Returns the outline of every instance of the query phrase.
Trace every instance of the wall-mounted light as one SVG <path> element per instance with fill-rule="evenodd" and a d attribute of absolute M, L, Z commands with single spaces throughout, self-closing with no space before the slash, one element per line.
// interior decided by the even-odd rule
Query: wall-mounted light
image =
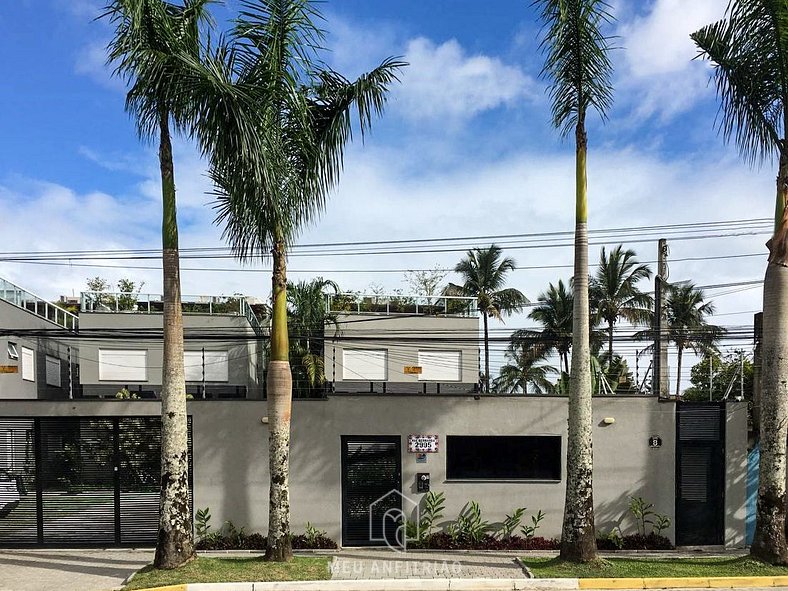
<path fill-rule="evenodd" d="M 261 418 L 261 423 L 264 424 L 268 424 L 269 422 L 269 417 L 267 416 L 265 416 Z"/>
<path fill-rule="evenodd" d="M 611 425 L 615 423 L 615 418 L 613 417 L 605 417 L 602 422 L 607 425 Z"/>

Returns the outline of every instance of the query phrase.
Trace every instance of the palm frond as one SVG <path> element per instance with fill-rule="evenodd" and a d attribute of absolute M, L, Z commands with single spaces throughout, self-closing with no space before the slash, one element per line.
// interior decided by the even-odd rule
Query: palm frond
<path fill-rule="evenodd" d="M 545 56 L 542 76 L 552 81 L 549 91 L 552 104 L 552 117 L 554 126 L 565 136 L 580 122 L 584 122 L 587 109 L 592 108 L 605 120 L 612 105 L 612 65 L 609 55 L 611 49 L 610 38 L 603 33 L 602 28 L 613 21 L 608 4 L 601 0 L 536 0 L 534 4 L 541 7 L 541 16 L 543 27 L 540 47 Z"/>
<path fill-rule="evenodd" d="M 781 147 L 781 138 L 785 132 L 786 104 L 788 100 L 788 6 L 783 2 L 772 0 L 732 0 L 726 12 L 726 18 L 706 26 L 690 35 L 700 50 L 698 57 L 710 60 L 714 65 L 713 77 L 720 102 L 717 124 L 720 132 L 726 141 L 733 139 L 742 157 L 751 163 L 759 162 L 779 152 Z"/>

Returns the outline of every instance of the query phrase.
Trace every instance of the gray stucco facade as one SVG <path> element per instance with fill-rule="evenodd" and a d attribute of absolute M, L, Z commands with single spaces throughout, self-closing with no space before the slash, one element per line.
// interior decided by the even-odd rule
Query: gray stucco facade
<path fill-rule="evenodd" d="M 385 435 L 401 437 L 402 493 L 419 501 L 424 495 L 415 492 L 416 472 L 430 472 L 433 490 L 446 494 L 445 520 L 454 519 L 466 501 L 479 500 L 485 519 L 496 523 L 515 507 L 528 507 L 528 514 L 541 510 L 547 514 L 538 535 L 559 537 L 564 500 L 565 460 L 561 460 L 561 479 L 548 481 L 450 481 L 446 475 L 445 437 L 455 435 L 559 435 L 565 456 L 567 399 L 558 397 L 482 397 L 478 400 L 471 396 L 334 396 L 324 400 L 301 400 L 294 403 L 292 424 L 291 481 L 292 530 L 302 531 L 307 521 L 340 541 L 342 524 L 342 494 L 341 439 L 343 435 Z M 627 513 L 628 496 L 642 496 L 675 523 L 676 483 L 676 404 L 648 398 L 600 397 L 594 399 L 594 488 L 597 528 L 605 532 L 619 526 L 625 533 L 633 533 L 634 525 Z M 268 512 L 267 406 L 263 400 L 213 401 L 190 401 L 188 410 L 193 419 L 194 455 L 194 508 L 210 507 L 215 527 L 227 520 L 251 530 L 265 532 Z M 744 544 L 746 453 L 746 403 L 728 403 L 725 409 L 726 426 L 725 491 L 725 546 L 740 547 Z M 144 401 L 83 400 L 62 402 L 4 402 L 3 416 L 135 416 L 159 414 L 159 403 Z M 417 464 L 415 455 L 407 451 L 406 441 L 408 434 L 435 434 L 439 440 L 438 452 L 429 454 L 425 464 Z M 663 444 L 658 449 L 649 446 L 650 436 L 659 436 Z M 664 533 L 675 540 L 673 526 Z"/>
<path fill-rule="evenodd" d="M 245 317 L 237 314 L 207 314 L 185 313 L 183 317 L 184 329 L 184 350 L 192 352 L 224 352 L 227 356 L 227 379 L 212 382 L 208 379 L 206 386 L 207 392 L 220 392 L 221 396 L 263 399 L 263 350 L 262 343 Z M 111 397 L 124 386 L 132 392 L 143 392 L 151 397 L 159 395 L 162 381 L 162 340 L 133 337 L 124 339 L 122 334 L 116 337 L 82 339 L 80 343 L 80 383 L 85 397 Z M 115 331 L 134 331 L 162 330 L 163 314 L 128 312 L 84 312 L 80 313 L 80 327 L 84 334 L 92 330 L 109 329 Z M 104 379 L 100 372 L 100 354 L 101 350 L 141 350 L 146 352 L 145 380 Z M 200 381 L 188 381 L 186 387 L 198 397 L 201 385 Z"/>
<path fill-rule="evenodd" d="M 336 337 L 326 328 L 324 355 L 326 380 L 339 392 L 363 392 L 372 390 L 381 393 L 385 382 L 388 393 L 438 393 L 438 383 L 442 393 L 467 393 L 475 391 L 479 380 L 479 320 L 477 316 L 443 316 L 351 313 L 338 315 L 340 332 Z M 381 379 L 368 379 L 354 373 L 348 366 L 346 354 L 347 350 L 354 351 L 385 351 L 385 368 Z M 406 373 L 406 367 L 421 367 L 424 363 L 420 356 L 426 354 L 456 354 L 460 371 L 443 379 L 428 379 L 429 375 Z"/>
<path fill-rule="evenodd" d="M 0 374 L 0 400 L 11 399 L 46 399 L 69 398 L 70 386 L 76 382 L 78 359 L 78 345 L 62 327 L 26 310 L 0 299 L 0 327 L 17 329 L 21 334 L 0 338 L 0 365 L 5 368 Z M 54 331 L 61 330 L 64 338 L 24 334 L 30 331 Z M 30 357 L 22 352 L 32 351 L 33 370 L 31 374 L 25 364 L 29 362 Z M 54 371 L 60 378 L 54 380 L 53 370 L 56 359 L 58 367 Z M 48 356 L 50 366 L 47 374 L 47 360 Z"/>

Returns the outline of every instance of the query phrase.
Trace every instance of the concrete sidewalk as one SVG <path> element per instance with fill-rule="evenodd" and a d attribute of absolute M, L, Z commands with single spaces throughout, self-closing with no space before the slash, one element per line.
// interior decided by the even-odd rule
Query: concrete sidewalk
<path fill-rule="evenodd" d="M 119 587 L 128 576 L 152 561 L 154 555 L 153 550 L 92 550 L 75 549 L 71 550 L 0 550 L 0 591 L 107 591 Z"/>

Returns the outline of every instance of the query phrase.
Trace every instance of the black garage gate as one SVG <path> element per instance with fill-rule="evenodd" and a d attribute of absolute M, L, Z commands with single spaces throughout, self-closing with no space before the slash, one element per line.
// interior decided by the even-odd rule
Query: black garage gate
<path fill-rule="evenodd" d="M 155 545 L 158 531 L 161 426 L 159 417 L 40 417 L 36 418 L 0 418 L 0 547 L 49 546 L 72 546 Z M 192 482 L 192 431 L 189 417 L 189 441 L 190 491 Z"/>

